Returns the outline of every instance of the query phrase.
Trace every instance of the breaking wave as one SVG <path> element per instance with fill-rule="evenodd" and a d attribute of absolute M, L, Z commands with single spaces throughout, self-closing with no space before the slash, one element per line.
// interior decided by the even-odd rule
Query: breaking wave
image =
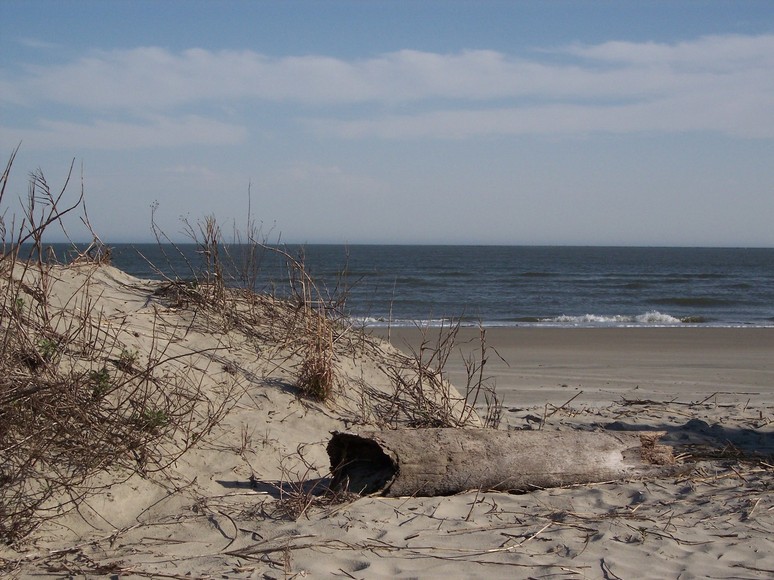
<path fill-rule="evenodd" d="M 619 327 L 650 326 L 655 327 L 695 325 L 709 323 L 709 319 L 703 317 L 691 316 L 680 318 L 654 310 L 637 315 L 605 315 L 587 314 L 575 316 L 571 315 L 562 315 L 554 317 L 526 317 L 511 321 L 481 321 L 484 327 L 522 326 L 545 327 Z M 416 320 L 400 319 L 390 319 L 379 317 L 355 317 L 358 324 L 368 327 L 441 327 L 454 325 L 458 320 L 449 318 Z M 460 326 L 477 326 L 479 321 L 464 319 L 460 321 Z"/>
<path fill-rule="evenodd" d="M 632 325 L 651 326 L 672 326 L 690 323 L 707 322 L 694 316 L 689 319 L 682 319 L 654 310 L 638 315 L 602 315 L 588 314 L 577 316 L 562 315 L 557 317 L 540 319 L 540 322 L 566 326 L 628 326 Z"/>

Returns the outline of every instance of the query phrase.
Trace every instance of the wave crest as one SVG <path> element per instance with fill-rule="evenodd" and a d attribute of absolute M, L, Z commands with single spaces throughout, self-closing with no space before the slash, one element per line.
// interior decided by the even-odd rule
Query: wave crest
<path fill-rule="evenodd" d="M 551 318 L 545 318 L 540 320 L 541 323 L 546 323 L 573 326 L 587 325 L 602 326 L 643 325 L 653 326 L 680 325 L 685 321 L 670 315 L 653 310 L 642 314 L 636 315 L 606 315 L 586 314 L 579 316 L 563 315 Z"/>

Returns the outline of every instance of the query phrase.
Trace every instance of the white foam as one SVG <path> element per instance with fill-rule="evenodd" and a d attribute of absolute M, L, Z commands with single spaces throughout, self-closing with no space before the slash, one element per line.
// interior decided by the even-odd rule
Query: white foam
<path fill-rule="evenodd" d="M 568 326 L 633 326 L 637 325 L 648 326 L 670 326 L 684 324 L 681 320 L 670 315 L 653 310 L 639 315 L 606 315 L 586 314 L 579 316 L 562 315 L 557 317 L 543 319 L 539 322 L 555 325 Z"/>
<path fill-rule="evenodd" d="M 352 320 L 356 322 L 358 326 L 362 326 L 376 328 L 397 327 L 417 327 L 422 328 L 426 327 L 435 328 L 451 327 L 457 324 L 457 319 L 449 318 L 415 320 L 415 319 L 390 319 L 382 317 L 353 317 Z M 479 323 L 467 322 L 461 322 L 459 326 L 477 326 Z"/>
<path fill-rule="evenodd" d="M 644 324 L 671 325 L 675 325 L 684 323 L 681 320 L 670 315 L 653 310 L 641 315 L 635 317 L 636 322 Z"/>
<path fill-rule="evenodd" d="M 774 325 L 753 325 L 737 323 L 717 322 L 710 322 L 692 323 L 655 310 L 653 310 L 637 315 L 608 315 L 586 314 L 577 316 L 565 315 L 548 318 L 543 318 L 533 322 L 493 320 L 474 321 L 468 320 L 459 322 L 462 327 L 474 327 L 480 324 L 484 327 L 546 327 L 561 328 L 584 327 L 590 328 L 599 327 L 674 327 L 681 326 L 686 328 L 695 327 L 728 327 L 737 328 L 774 327 Z M 418 320 L 406 319 L 391 319 L 380 317 L 353 317 L 357 325 L 373 328 L 402 327 L 437 328 L 450 327 L 457 323 L 456 319 L 447 318 Z"/>

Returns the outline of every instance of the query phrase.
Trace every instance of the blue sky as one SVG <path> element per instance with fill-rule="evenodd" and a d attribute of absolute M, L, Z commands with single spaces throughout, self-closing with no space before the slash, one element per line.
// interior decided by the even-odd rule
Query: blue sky
<path fill-rule="evenodd" d="M 21 142 L 4 205 L 26 195 L 28 173 L 40 167 L 53 187 L 61 184 L 73 159 L 76 163 L 75 196 L 83 180 L 89 219 L 105 242 L 151 241 L 151 206 L 157 203 L 156 220 L 171 238 L 185 242 L 181 217 L 193 222 L 213 214 L 226 232 L 244 227 L 248 204 L 265 229 L 289 242 L 774 246 L 774 3 L 765 1 L 597 2 L 376 1 L 280 2 L 157 2 L 0 0 L 0 152 L 6 157 Z M 87 234 L 73 221 L 70 235 L 81 239 Z"/>

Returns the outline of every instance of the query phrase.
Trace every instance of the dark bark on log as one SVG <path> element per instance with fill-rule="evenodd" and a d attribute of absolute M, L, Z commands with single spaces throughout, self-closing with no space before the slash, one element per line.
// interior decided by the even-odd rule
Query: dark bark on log
<path fill-rule="evenodd" d="M 668 474 L 676 471 L 670 447 L 656 444 L 660 433 L 651 432 L 643 433 L 508 431 L 481 429 L 441 429 L 404 429 L 384 431 L 366 431 L 357 433 L 335 432 L 327 447 L 331 463 L 334 489 L 364 494 L 377 493 L 388 496 L 424 496 L 447 495 L 473 489 L 526 492 L 536 489 L 577 484 L 634 479 Z"/>

